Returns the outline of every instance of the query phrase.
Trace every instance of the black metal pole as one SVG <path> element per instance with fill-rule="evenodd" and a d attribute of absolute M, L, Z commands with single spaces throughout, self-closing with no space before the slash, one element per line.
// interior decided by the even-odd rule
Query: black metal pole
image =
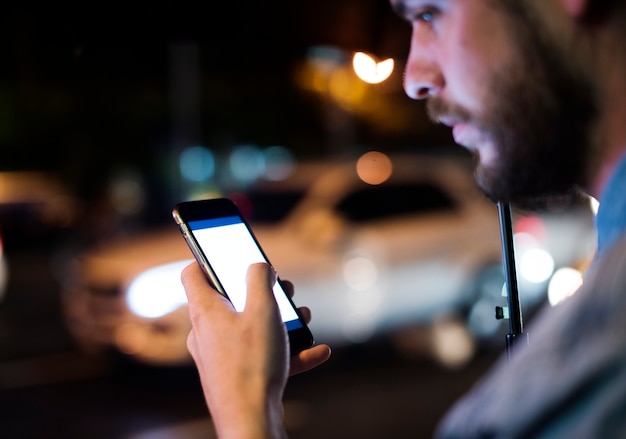
<path fill-rule="evenodd" d="M 523 334 L 523 325 L 522 312 L 520 303 L 517 278 L 516 274 L 512 224 L 510 205 L 508 203 L 498 202 L 498 207 L 502 247 L 502 256 L 508 307 L 509 313 L 509 332 L 506 337 L 507 354 L 510 359 L 514 343 L 515 344 L 519 338 L 525 338 L 528 344 L 528 334 Z"/>

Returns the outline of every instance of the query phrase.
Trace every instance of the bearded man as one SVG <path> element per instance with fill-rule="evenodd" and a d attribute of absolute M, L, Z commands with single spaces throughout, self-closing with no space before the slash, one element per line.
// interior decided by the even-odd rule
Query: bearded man
<path fill-rule="evenodd" d="M 405 89 L 410 98 L 428 100 L 429 117 L 452 128 L 455 141 L 475 153 L 477 182 L 489 198 L 525 207 L 540 206 L 581 190 L 600 199 L 598 254 L 578 294 L 558 307 L 546 310 L 533 320 L 531 345 L 516 350 L 509 361 L 501 360 L 443 420 L 437 435 L 444 438 L 626 437 L 626 3 L 616 0 L 391 0 L 392 7 L 412 25 L 411 48 L 406 68 Z M 246 310 L 238 315 L 224 298 L 209 287 L 196 263 L 183 272 L 193 326 L 187 344 L 198 367 L 206 399 L 220 437 L 284 437 L 281 400 L 287 376 L 317 366 L 330 356 L 329 346 L 319 345 L 291 357 L 270 288 L 276 278 L 271 268 L 261 264 L 251 266 L 248 277 L 248 304 Z"/>

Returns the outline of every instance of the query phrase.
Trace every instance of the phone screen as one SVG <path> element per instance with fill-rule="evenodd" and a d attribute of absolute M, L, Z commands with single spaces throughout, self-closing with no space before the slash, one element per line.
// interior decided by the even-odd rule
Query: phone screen
<path fill-rule="evenodd" d="M 245 308 L 246 296 L 246 276 L 248 268 L 251 264 L 259 262 L 268 262 L 239 215 L 223 217 L 189 221 L 188 226 L 196 241 L 206 258 L 222 288 L 237 311 L 241 311 Z M 274 287 L 274 294 L 279 307 L 282 318 L 288 330 L 296 329 L 303 326 L 283 287 L 277 281 Z"/>

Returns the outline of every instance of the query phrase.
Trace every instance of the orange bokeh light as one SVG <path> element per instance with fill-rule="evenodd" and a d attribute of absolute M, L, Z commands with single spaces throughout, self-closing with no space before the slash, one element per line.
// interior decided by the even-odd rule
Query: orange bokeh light
<path fill-rule="evenodd" d="M 359 178 L 365 182 L 372 185 L 377 185 L 383 183 L 391 176 L 393 169 L 392 163 L 388 156 L 378 151 L 371 151 L 364 154 L 358 159 L 356 167 Z"/>

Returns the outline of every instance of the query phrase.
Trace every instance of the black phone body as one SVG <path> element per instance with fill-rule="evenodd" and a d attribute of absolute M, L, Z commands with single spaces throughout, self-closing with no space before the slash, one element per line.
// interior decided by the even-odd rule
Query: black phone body
<path fill-rule="evenodd" d="M 246 291 L 245 279 L 248 267 L 253 263 L 262 262 L 269 262 L 252 231 L 235 204 L 227 198 L 212 199 L 179 203 L 173 210 L 172 214 L 193 254 L 213 286 L 230 300 L 237 311 L 242 311 L 245 305 Z M 292 355 L 312 346 L 314 342 L 312 334 L 278 279 L 273 290 L 280 310 L 281 316 L 288 332 L 290 344 L 290 351 Z"/>

